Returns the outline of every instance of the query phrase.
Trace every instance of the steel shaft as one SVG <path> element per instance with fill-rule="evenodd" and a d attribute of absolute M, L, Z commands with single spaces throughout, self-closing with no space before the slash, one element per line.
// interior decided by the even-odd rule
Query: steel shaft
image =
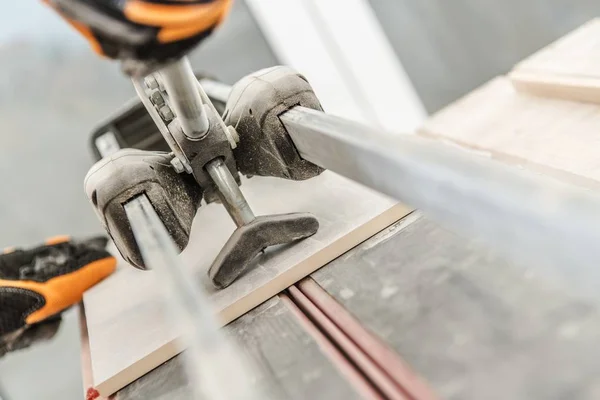
<path fill-rule="evenodd" d="M 228 212 L 238 227 L 240 227 L 253 221 L 256 218 L 233 176 L 227 167 L 221 159 L 215 159 L 207 164 L 205 168 L 211 177 L 217 187 L 219 196 Z"/>
<path fill-rule="evenodd" d="M 182 59 L 164 67 L 160 71 L 161 78 L 169 97 L 171 105 L 174 109 L 182 128 L 184 134 L 190 138 L 201 138 L 207 134 L 209 129 L 209 123 L 200 94 L 197 89 L 197 81 L 187 57 Z"/>

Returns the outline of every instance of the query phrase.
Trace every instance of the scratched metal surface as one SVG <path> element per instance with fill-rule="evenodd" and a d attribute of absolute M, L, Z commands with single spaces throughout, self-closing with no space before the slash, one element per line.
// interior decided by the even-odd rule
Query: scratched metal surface
<path fill-rule="evenodd" d="M 452 234 L 415 212 L 311 275 L 313 278 L 373 332 L 389 344 L 442 398 L 467 400 L 490 399 L 577 399 L 590 400 L 600 398 L 600 362 L 596 350 L 600 337 L 600 305 L 580 298 L 561 282 L 552 282 L 523 266 L 509 264 L 479 245 Z M 264 305 L 229 325 L 228 330 L 238 342 L 251 349 L 264 345 L 259 352 L 251 350 L 251 355 L 264 366 L 260 373 L 264 388 L 294 393 L 301 398 L 337 398 L 350 389 L 288 313 L 279 310 L 285 317 L 280 321 L 270 318 L 279 305 L 260 312 Z M 182 398 L 187 393 L 179 359 L 175 358 L 121 391 L 117 400 L 140 398 Z M 325 368 L 330 384 L 301 382 L 300 376 L 318 367 Z M 290 334 L 294 339 L 288 343 L 282 336 Z M 326 397 L 320 390 L 329 390 Z M 307 344 L 300 346 L 304 336 Z"/>
<path fill-rule="evenodd" d="M 312 338 L 298 323 L 289 310 L 279 298 L 275 297 L 227 326 L 225 330 L 245 352 L 253 363 L 251 380 L 255 383 L 257 388 L 274 399 L 288 399 L 295 400 L 320 398 L 346 400 L 359 399 L 359 396 L 322 353 Z M 186 400 L 191 398 L 192 393 L 183 369 L 183 357 L 177 356 L 120 391 L 114 400 L 152 399 L 159 400 Z M 234 376 L 231 384 L 235 384 Z"/>
<path fill-rule="evenodd" d="M 443 229 L 416 212 L 315 273 L 311 276 L 373 332 L 383 339 L 393 348 L 445 399 L 515 399 L 600 399 L 600 361 L 596 346 L 600 340 L 600 306 L 595 302 L 582 299 L 563 282 L 551 281 L 526 266 L 510 264 L 481 247 Z"/>

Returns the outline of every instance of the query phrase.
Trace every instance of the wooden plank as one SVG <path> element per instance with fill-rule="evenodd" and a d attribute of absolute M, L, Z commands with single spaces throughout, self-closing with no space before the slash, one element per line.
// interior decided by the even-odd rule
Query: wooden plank
<path fill-rule="evenodd" d="M 481 155 L 550 175 L 590 188 L 598 188 L 600 177 L 600 159 L 597 152 L 600 147 L 600 109 L 598 105 L 535 97 L 517 93 L 507 78 L 498 77 L 433 116 L 417 133 L 474 151 Z"/>
<path fill-rule="evenodd" d="M 583 102 L 600 104 L 600 78 L 595 78 L 555 75 L 543 72 L 513 71 L 509 76 L 515 88 L 521 92 L 542 97 L 553 98 Z"/>
<path fill-rule="evenodd" d="M 254 178 L 244 183 L 243 190 L 257 215 L 301 211 L 311 212 L 318 218 L 321 225 L 317 235 L 291 246 L 268 250 L 266 254 L 258 258 L 256 267 L 225 290 L 217 291 L 209 283 L 206 273 L 213 259 L 234 229 L 233 223 L 222 206 L 214 204 L 201 208 L 194 223 L 190 244 L 181 257 L 198 280 L 198 284 L 208 293 L 222 324 L 228 323 L 399 219 L 408 213 L 409 209 L 330 172 L 326 172 L 319 177 L 303 182 L 294 182 L 269 178 Z M 132 268 L 120 268 L 115 274 L 87 293 L 84 299 L 87 315 L 95 387 L 104 395 L 109 395 L 166 361 L 181 351 L 177 329 L 166 325 L 161 290 L 151 271 L 139 271 Z"/>
<path fill-rule="evenodd" d="M 252 381 L 271 398 L 290 399 L 326 398 L 343 400 L 361 398 L 323 354 L 316 342 L 299 324 L 290 311 L 279 298 L 275 297 L 228 325 L 224 330 L 245 351 L 256 367 L 252 371 Z M 186 400 L 192 397 L 192 391 L 186 378 L 182 356 L 177 356 L 121 390 L 115 396 L 115 400 L 152 399 Z"/>
<path fill-rule="evenodd" d="M 531 56 L 515 66 L 509 77 L 519 91 L 540 96 L 600 104 L 600 19 L 594 19 L 581 27 Z"/>
<path fill-rule="evenodd" d="M 366 326 L 397 351 L 417 373 L 424 377 L 441 398 L 454 399 L 597 399 L 600 395 L 600 383 L 597 378 L 600 366 L 596 348 L 600 337 L 600 309 L 597 303 L 581 299 L 564 282 L 548 279 L 539 268 L 510 264 L 475 243 L 467 241 L 414 213 L 359 247 L 312 274 L 313 278 Z"/>

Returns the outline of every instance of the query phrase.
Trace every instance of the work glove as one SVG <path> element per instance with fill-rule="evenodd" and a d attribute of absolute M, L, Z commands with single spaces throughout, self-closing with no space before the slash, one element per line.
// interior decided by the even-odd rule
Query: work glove
<path fill-rule="evenodd" d="M 60 324 L 62 312 L 82 300 L 83 293 L 112 273 L 116 267 L 116 260 L 105 248 L 108 239 L 99 237 L 83 241 L 74 241 L 65 236 L 48 240 L 44 245 L 25 250 L 17 248 L 6 250 L 0 257 L 0 357 L 11 351 L 25 348 L 36 342 L 50 339 L 57 333 Z"/>
<path fill-rule="evenodd" d="M 221 23 L 229 12 L 232 0 L 110 0 L 42 0 L 51 6 L 70 24 L 87 39 L 95 52 L 102 56 L 123 61 L 123 68 L 128 74 L 139 77 L 147 75 L 163 65 L 181 58 L 212 33 L 215 28 Z"/>

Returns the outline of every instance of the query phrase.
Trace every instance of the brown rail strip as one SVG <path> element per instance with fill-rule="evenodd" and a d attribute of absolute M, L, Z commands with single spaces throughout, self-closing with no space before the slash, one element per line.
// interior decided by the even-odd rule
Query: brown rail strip
<path fill-rule="evenodd" d="M 399 355 L 368 330 L 352 315 L 317 283 L 312 278 L 308 277 L 289 289 L 290 293 L 298 292 L 312 303 L 326 319 L 319 317 L 321 327 L 330 335 L 337 345 L 346 350 L 346 354 L 360 367 L 365 375 L 389 398 L 396 398 L 393 393 L 401 393 L 405 398 L 413 400 L 433 400 L 438 398 L 433 392 L 403 361 Z"/>
<path fill-rule="evenodd" d="M 357 346 L 306 296 L 295 285 L 288 289 L 290 296 L 299 307 L 328 338 L 344 355 L 387 399 L 400 400 L 412 400 L 384 373 L 379 368 L 361 349 Z"/>
<path fill-rule="evenodd" d="M 292 299 L 289 293 L 280 293 L 278 296 L 291 311 L 305 330 L 311 335 L 323 352 L 357 391 L 364 399 L 385 399 L 331 341 L 314 323 L 296 303 Z"/>

